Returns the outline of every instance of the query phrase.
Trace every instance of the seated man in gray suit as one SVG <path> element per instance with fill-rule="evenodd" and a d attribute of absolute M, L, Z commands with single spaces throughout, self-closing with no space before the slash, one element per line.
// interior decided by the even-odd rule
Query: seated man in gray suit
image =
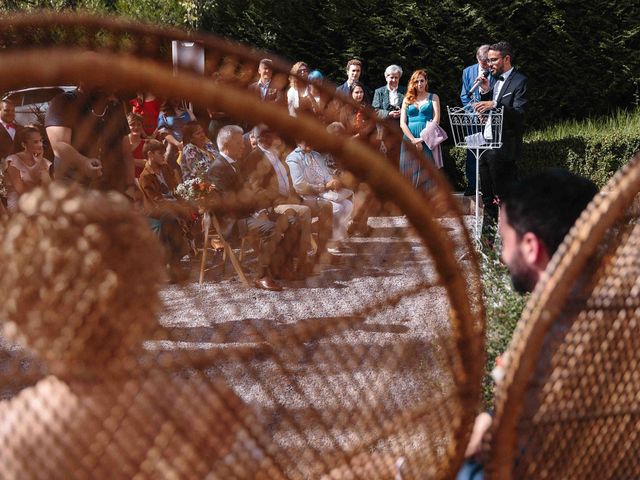
<path fill-rule="evenodd" d="M 259 267 L 258 277 L 255 281 L 255 287 L 277 291 L 283 288 L 273 279 L 272 275 L 280 275 L 288 253 L 296 250 L 300 234 L 295 221 L 295 217 L 288 218 L 283 215 L 279 215 L 271 209 L 260 209 L 251 192 L 246 189 L 245 180 L 239 164 L 245 153 L 245 144 L 241 127 L 234 125 L 227 125 L 220 129 L 217 136 L 217 143 L 220 155 L 216 156 L 209 172 L 216 189 L 233 207 L 235 211 L 224 217 L 222 224 L 223 234 L 228 240 L 233 234 L 245 235 L 249 232 L 255 232 L 260 238 L 260 244 L 258 261 Z"/>
<path fill-rule="evenodd" d="M 399 128 L 400 111 L 406 89 L 398 85 L 403 72 L 401 68 L 397 65 L 389 65 L 385 70 L 385 77 L 387 84 L 375 90 L 372 106 L 376 111 L 379 117 L 383 119 L 387 118 L 393 121 L 398 128 L 397 133 L 387 127 L 382 133 L 382 140 L 386 148 L 387 158 L 391 160 L 396 167 L 399 163 L 400 145 L 402 138 L 402 134 Z"/>
<path fill-rule="evenodd" d="M 295 190 L 288 165 L 283 161 L 278 146 L 282 144 L 275 132 L 265 125 L 258 128 L 258 141 L 257 148 L 252 151 L 243 162 L 243 170 L 246 174 L 247 182 L 253 193 L 254 197 L 260 201 L 265 208 L 272 208 L 275 212 L 285 214 L 289 212 L 295 212 L 301 234 L 297 258 L 297 270 L 300 276 L 305 276 L 311 272 L 314 263 L 325 252 L 328 239 L 332 232 L 333 214 L 331 202 L 320 199 L 315 200 L 302 198 Z M 310 249 L 311 225 L 313 216 L 318 218 L 318 241 L 316 254 L 313 260 L 307 258 L 307 254 Z"/>

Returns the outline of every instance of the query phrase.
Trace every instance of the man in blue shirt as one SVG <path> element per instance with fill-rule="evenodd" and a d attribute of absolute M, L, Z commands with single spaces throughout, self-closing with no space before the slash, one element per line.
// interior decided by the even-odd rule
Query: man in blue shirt
<path fill-rule="evenodd" d="M 466 67 L 463 71 L 462 78 L 462 86 L 460 94 L 460 98 L 463 108 L 470 104 L 480 101 L 480 89 L 476 88 L 472 91 L 474 84 L 480 75 L 484 74 L 488 75 L 490 68 L 487 57 L 489 45 L 485 44 L 477 48 L 476 55 L 477 63 Z M 468 182 L 467 187 L 464 193 L 465 196 L 470 196 L 475 194 L 476 175 L 476 162 L 475 157 L 471 150 L 467 150 L 467 155 L 465 169 L 465 173 Z M 489 76 L 490 86 L 493 86 L 494 79 Z"/>
<path fill-rule="evenodd" d="M 286 158 L 286 162 L 289 167 L 294 189 L 304 200 L 306 204 L 312 204 L 318 202 L 322 204 L 330 203 L 333 211 L 333 226 L 331 240 L 338 241 L 344 240 L 347 236 L 347 229 L 353 209 L 352 199 L 353 191 L 344 188 L 340 180 L 332 174 L 326 164 L 324 157 L 318 152 L 313 150 L 305 142 L 300 141 L 297 148 L 292 151 Z"/>

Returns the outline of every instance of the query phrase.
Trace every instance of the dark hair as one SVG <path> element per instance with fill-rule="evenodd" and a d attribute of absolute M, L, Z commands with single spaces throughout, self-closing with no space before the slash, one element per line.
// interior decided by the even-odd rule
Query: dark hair
<path fill-rule="evenodd" d="M 528 232 L 534 233 L 544 244 L 550 256 L 554 253 L 581 213 L 599 190 L 591 180 L 562 169 L 555 168 L 527 177 L 510 186 L 501 200 L 501 204 L 505 210 L 507 216 L 508 224 L 513 227 L 519 238 Z"/>
<path fill-rule="evenodd" d="M 157 151 L 165 152 L 165 147 L 162 142 L 155 139 L 147 139 L 143 147 L 143 154 L 145 158 L 148 158 L 149 153 Z"/>
<path fill-rule="evenodd" d="M 349 96 L 352 97 L 353 92 L 357 87 L 361 87 L 363 91 L 364 94 L 362 102 L 364 104 L 368 104 L 369 102 L 366 88 L 362 82 L 358 81 L 354 81 L 351 85 L 349 89 Z"/>
<path fill-rule="evenodd" d="M 504 41 L 500 41 L 489 46 L 489 50 L 498 51 L 503 58 L 509 56 L 512 63 L 513 63 L 514 59 L 511 46 L 508 42 Z"/>
<path fill-rule="evenodd" d="M 191 140 L 193 135 L 198 128 L 202 128 L 198 122 L 194 120 L 195 121 L 190 121 L 186 123 L 182 130 L 183 145 L 188 145 L 186 144 L 192 143 Z"/>
<path fill-rule="evenodd" d="M 26 126 L 18 131 L 15 141 L 15 144 L 22 146 L 26 142 L 27 138 L 30 134 L 37 133 L 43 138 L 44 138 L 41 131 L 38 127 L 32 126 Z"/>

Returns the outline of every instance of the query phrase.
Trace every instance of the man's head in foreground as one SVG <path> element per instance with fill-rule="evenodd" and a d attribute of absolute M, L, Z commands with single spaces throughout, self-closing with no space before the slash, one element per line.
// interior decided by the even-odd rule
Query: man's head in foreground
<path fill-rule="evenodd" d="M 551 169 L 524 179 L 513 185 L 502 199 L 500 210 L 499 231 L 502 241 L 502 259 L 507 266 L 515 289 L 519 292 L 524 293 L 532 291 L 556 250 L 581 213 L 599 190 L 594 183 L 585 178 L 560 169 Z"/>

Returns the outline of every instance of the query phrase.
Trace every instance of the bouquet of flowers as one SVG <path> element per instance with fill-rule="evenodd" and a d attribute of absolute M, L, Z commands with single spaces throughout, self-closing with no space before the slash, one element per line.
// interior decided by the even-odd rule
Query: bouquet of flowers
<path fill-rule="evenodd" d="M 191 178 L 185 180 L 177 186 L 175 194 L 184 199 L 190 201 L 197 201 L 205 198 L 214 192 L 215 188 L 213 184 L 207 182 L 199 178 Z"/>

